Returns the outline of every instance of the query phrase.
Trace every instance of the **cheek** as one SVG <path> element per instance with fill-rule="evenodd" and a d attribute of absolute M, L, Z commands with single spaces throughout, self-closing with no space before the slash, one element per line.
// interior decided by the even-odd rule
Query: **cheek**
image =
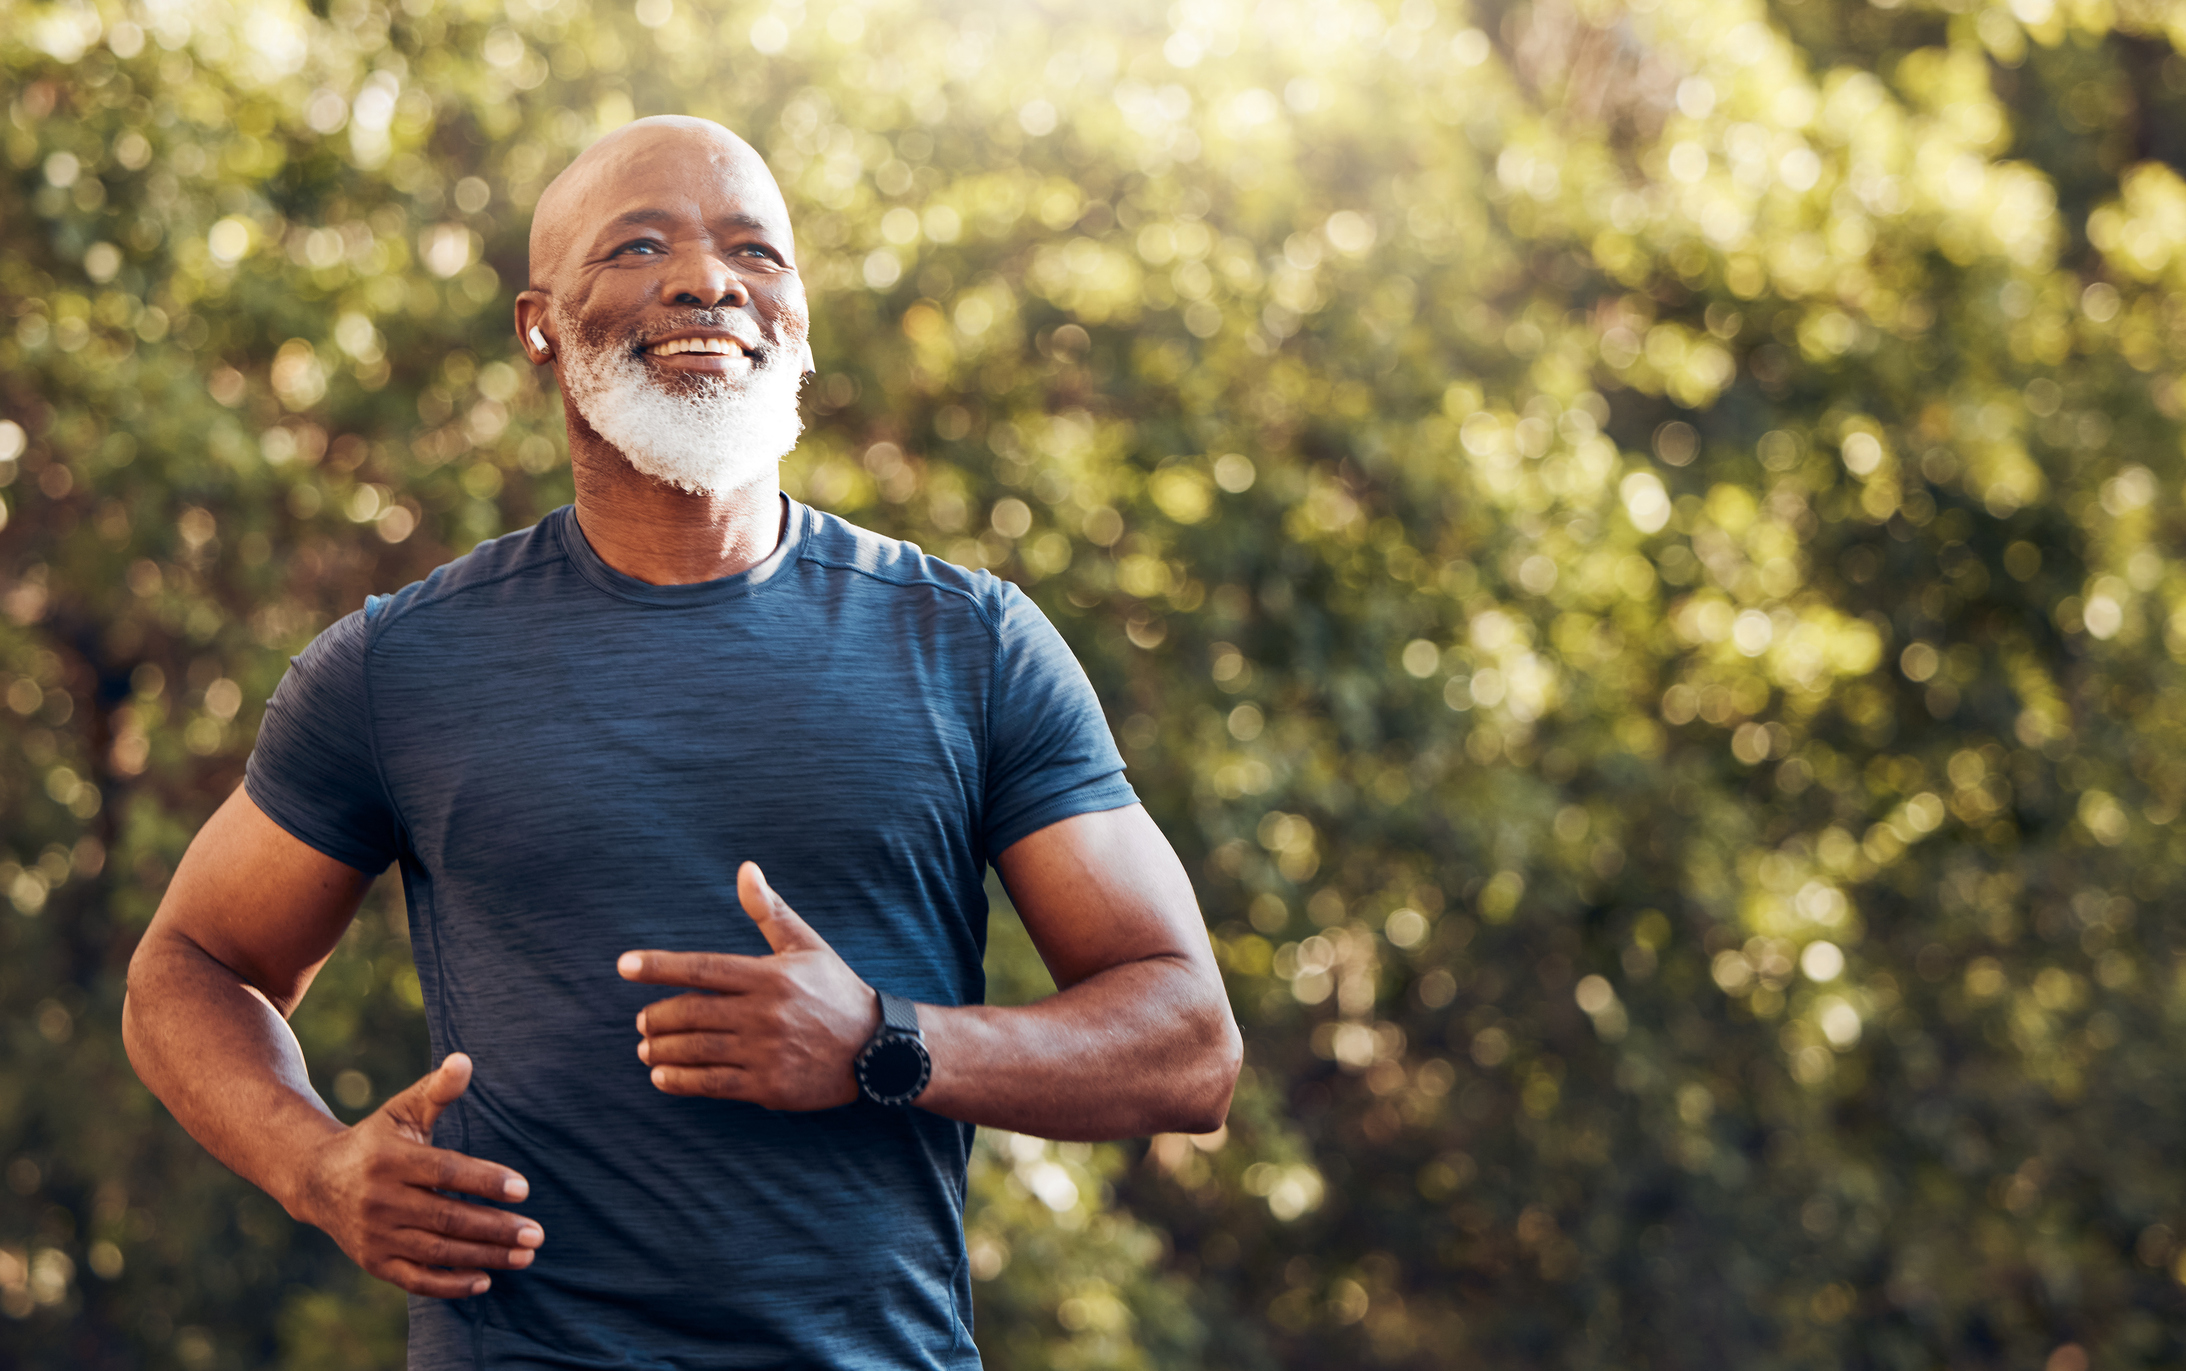
<path fill-rule="evenodd" d="M 587 281 L 560 297 L 555 307 L 574 323 L 582 336 L 596 343 L 609 337 L 619 337 L 627 332 L 632 321 L 659 292 L 660 282 L 658 275 L 633 271 L 604 274 Z"/>
<path fill-rule="evenodd" d="M 793 282 L 785 284 L 766 283 L 753 286 L 753 299 L 763 317 L 771 326 L 790 338 L 804 338 L 809 332 L 809 317 L 806 299 L 801 284 Z"/>

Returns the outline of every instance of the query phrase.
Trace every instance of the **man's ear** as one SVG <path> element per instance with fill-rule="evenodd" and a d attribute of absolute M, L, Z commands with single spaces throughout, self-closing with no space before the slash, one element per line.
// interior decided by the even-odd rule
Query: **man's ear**
<path fill-rule="evenodd" d="M 537 366 L 552 361 L 553 343 L 548 297 L 542 291 L 526 290 L 518 295 L 515 304 L 515 329 L 524 346 L 527 357 Z"/>

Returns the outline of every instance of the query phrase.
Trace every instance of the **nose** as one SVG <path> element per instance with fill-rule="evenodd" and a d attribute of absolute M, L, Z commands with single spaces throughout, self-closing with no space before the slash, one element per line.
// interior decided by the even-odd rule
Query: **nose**
<path fill-rule="evenodd" d="M 675 253 L 661 281 L 661 301 L 670 306 L 704 308 L 741 306 L 749 302 L 748 290 L 739 276 L 724 260 L 711 251 L 699 249 Z"/>

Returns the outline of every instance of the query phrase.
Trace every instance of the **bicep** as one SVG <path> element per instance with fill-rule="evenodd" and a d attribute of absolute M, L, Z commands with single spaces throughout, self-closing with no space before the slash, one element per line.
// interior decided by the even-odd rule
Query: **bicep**
<path fill-rule="evenodd" d="M 374 877 L 318 851 L 274 823 L 239 786 L 193 839 L 164 895 L 145 942 L 180 938 L 231 970 L 287 1013 L 341 937 Z"/>
<path fill-rule="evenodd" d="M 1065 988 L 1112 966 L 1159 957 L 1180 958 L 1213 972 L 1212 952 L 1190 882 L 1172 847 L 1141 805 L 1133 805 L 1066 818 L 1024 837 L 999 854 L 995 864 L 1027 930 L 1059 987 Z"/>

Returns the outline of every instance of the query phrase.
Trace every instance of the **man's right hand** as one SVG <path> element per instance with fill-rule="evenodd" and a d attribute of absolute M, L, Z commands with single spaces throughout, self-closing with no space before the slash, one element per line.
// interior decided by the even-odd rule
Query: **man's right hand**
<path fill-rule="evenodd" d="M 528 1181 L 507 1167 L 431 1146 L 434 1120 L 468 1088 L 473 1065 L 459 1052 L 352 1127 L 333 1135 L 309 1158 L 292 1213 L 329 1233 L 346 1253 L 370 1274 L 420 1296 L 462 1299 L 490 1288 L 489 1270 L 527 1268 L 545 1237 L 539 1223 L 508 1211 L 454 1200 L 439 1192 L 457 1192 L 496 1200 L 521 1201 L 528 1195 Z"/>

